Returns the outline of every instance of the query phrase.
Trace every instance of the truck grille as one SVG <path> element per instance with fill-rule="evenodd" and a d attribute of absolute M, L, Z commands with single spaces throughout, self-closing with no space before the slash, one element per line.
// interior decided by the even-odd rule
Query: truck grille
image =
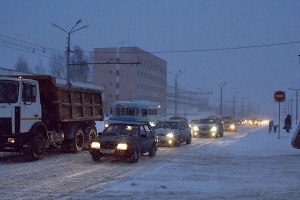
<path fill-rule="evenodd" d="M 0 135 L 8 134 L 12 134 L 12 119 L 10 118 L 0 118 Z"/>

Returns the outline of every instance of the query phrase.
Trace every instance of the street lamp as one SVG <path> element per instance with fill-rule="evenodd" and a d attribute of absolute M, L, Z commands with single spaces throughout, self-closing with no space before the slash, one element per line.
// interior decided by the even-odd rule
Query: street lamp
<path fill-rule="evenodd" d="M 179 70 L 176 74 L 169 72 L 171 74 L 175 77 L 175 116 L 177 116 L 177 100 L 178 90 L 177 77 L 182 74 L 186 72 L 184 71 Z"/>
<path fill-rule="evenodd" d="M 220 101 L 220 118 L 222 118 L 223 112 L 222 114 L 223 110 L 223 86 L 224 86 L 228 83 L 224 82 L 221 86 L 221 90 Z"/>
<path fill-rule="evenodd" d="M 297 125 L 298 123 L 298 92 L 300 89 L 288 88 L 291 90 L 295 90 L 296 92 L 296 119 L 295 120 Z"/>
<path fill-rule="evenodd" d="M 235 94 L 238 94 L 238 91 L 236 91 L 233 95 L 233 119 L 235 119 L 235 105 L 236 101 Z"/>
<path fill-rule="evenodd" d="M 84 28 L 88 28 L 88 25 L 85 25 L 79 28 L 74 30 L 74 28 L 83 20 L 79 19 L 70 31 L 66 31 L 66 30 L 53 23 L 52 22 L 52 26 L 53 26 L 63 31 L 68 34 L 68 38 L 66 39 L 68 39 L 67 54 L 67 64 L 66 62 L 67 68 L 67 85 L 70 85 L 70 68 L 69 70 L 70 64 L 70 37 L 71 33 L 73 33 L 80 30 Z"/>

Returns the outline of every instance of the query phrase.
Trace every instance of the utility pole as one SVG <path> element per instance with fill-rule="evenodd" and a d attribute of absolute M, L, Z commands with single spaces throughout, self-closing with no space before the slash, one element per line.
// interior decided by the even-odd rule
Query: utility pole
<path fill-rule="evenodd" d="M 298 92 L 300 89 L 296 88 L 298 89 L 292 88 L 288 88 L 291 90 L 295 90 L 296 92 L 296 114 L 295 121 L 297 125 L 298 123 Z"/>
<path fill-rule="evenodd" d="M 52 26 L 53 26 L 63 31 L 68 34 L 67 41 L 67 61 L 66 65 L 67 69 L 67 85 L 71 86 L 70 81 L 70 51 L 71 53 L 70 48 L 70 39 L 71 33 L 73 33 L 84 28 L 89 28 L 87 27 L 89 26 L 85 25 L 79 28 L 74 30 L 74 28 L 83 20 L 79 19 L 70 31 L 66 31 L 66 30 L 53 23 L 52 22 Z"/>
<path fill-rule="evenodd" d="M 228 83 L 225 82 L 223 83 L 222 83 L 221 87 L 220 102 L 220 118 L 222 118 L 223 112 L 223 86 L 224 86 Z"/>
<path fill-rule="evenodd" d="M 178 96 L 178 90 L 177 77 L 182 74 L 186 72 L 184 71 L 179 70 L 176 74 L 169 72 L 171 74 L 175 77 L 175 116 L 177 116 L 177 102 L 178 98 L 177 100 Z"/>
<path fill-rule="evenodd" d="M 239 93 L 238 92 L 237 90 L 233 95 L 233 119 L 235 119 L 235 105 L 236 101 L 235 98 L 235 94 Z"/>

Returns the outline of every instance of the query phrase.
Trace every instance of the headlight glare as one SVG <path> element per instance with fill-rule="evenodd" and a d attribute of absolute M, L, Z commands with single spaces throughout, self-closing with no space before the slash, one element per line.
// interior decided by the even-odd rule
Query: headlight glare
<path fill-rule="evenodd" d="M 194 126 L 193 129 L 194 131 L 198 131 L 199 130 L 198 126 Z"/>
<path fill-rule="evenodd" d="M 118 143 L 117 148 L 119 150 L 127 150 L 128 146 L 126 143 Z"/>
<path fill-rule="evenodd" d="M 213 132 L 217 131 L 217 127 L 215 126 L 214 125 L 211 129 L 212 133 Z"/>
<path fill-rule="evenodd" d="M 174 134 L 173 133 L 169 133 L 165 136 L 169 138 L 174 138 Z"/>
<path fill-rule="evenodd" d="M 94 149 L 100 149 L 100 143 L 98 142 L 92 142 L 91 144 L 91 148 Z"/>

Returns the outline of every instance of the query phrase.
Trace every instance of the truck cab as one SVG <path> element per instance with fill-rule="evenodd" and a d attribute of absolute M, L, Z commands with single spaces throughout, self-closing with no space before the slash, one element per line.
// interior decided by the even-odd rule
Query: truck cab
<path fill-rule="evenodd" d="M 6 78 L 0 77 L 0 136 L 1 140 L 0 145 L 0 149 L 4 151 L 14 151 L 23 148 L 25 144 L 28 139 L 28 135 L 31 129 L 35 123 L 41 122 L 42 115 L 41 112 L 41 108 L 39 92 L 39 85 L 37 81 L 28 79 L 16 78 Z"/>

